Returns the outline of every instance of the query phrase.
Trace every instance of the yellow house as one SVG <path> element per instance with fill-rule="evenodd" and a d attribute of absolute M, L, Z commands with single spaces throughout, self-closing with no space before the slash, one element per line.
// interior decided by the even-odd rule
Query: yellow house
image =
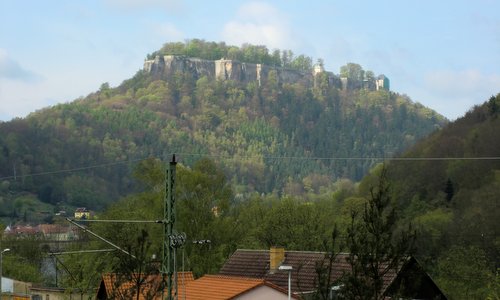
<path fill-rule="evenodd" d="M 78 208 L 75 210 L 74 217 L 76 219 L 90 219 L 91 215 L 90 216 L 90 211 L 85 208 L 86 207 L 80 207 L 82 208 Z"/>

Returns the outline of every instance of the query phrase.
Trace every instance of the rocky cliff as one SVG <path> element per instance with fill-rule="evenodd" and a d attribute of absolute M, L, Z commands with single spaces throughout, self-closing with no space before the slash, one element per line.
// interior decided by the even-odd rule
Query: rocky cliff
<path fill-rule="evenodd" d="M 197 79 L 205 76 L 222 80 L 232 80 L 244 83 L 257 82 L 259 85 L 268 80 L 269 76 L 273 76 L 280 83 L 287 83 L 304 82 L 313 84 L 317 74 L 325 71 L 317 68 L 311 73 L 296 70 L 258 64 L 245 63 L 234 60 L 221 59 L 215 61 L 171 55 L 157 56 L 152 60 L 146 60 L 144 63 L 144 70 L 149 73 L 166 77 L 169 77 L 178 72 L 189 72 Z M 332 73 L 327 72 L 329 80 L 332 84 L 336 84 L 340 86 L 340 80 Z"/>
<path fill-rule="evenodd" d="M 192 74 L 193 78 L 198 79 L 204 76 L 221 80 L 230 80 L 243 83 L 256 82 L 260 85 L 273 77 L 280 84 L 301 82 L 311 85 L 315 85 L 321 76 L 322 80 L 327 79 L 329 85 L 343 90 L 365 88 L 365 89 L 376 90 L 383 88 L 388 89 L 388 79 L 382 75 L 387 84 L 383 85 L 379 84 L 377 80 L 370 82 L 359 82 L 346 78 L 341 78 L 331 72 L 326 72 L 322 66 L 316 65 L 311 72 L 306 72 L 299 70 L 258 64 L 246 63 L 234 60 L 223 59 L 217 60 L 208 60 L 176 55 L 169 55 L 161 56 L 157 55 L 153 60 L 146 60 L 144 63 L 144 71 L 154 75 L 166 78 L 170 77 L 179 72 L 188 72 Z"/>

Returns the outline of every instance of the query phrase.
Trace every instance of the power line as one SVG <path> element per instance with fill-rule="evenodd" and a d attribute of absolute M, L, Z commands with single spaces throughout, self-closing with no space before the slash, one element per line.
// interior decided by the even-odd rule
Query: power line
<path fill-rule="evenodd" d="M 472 157 L 391 157 L 317 157 L 295 156 L 237 156 L 223 155 L 200 153 L 184 153 L 180 152 L 178 156 L 205 157 L 223 159 L 254 159 L 277 160 L 300 160 L 333 161 L 385 161 L 389 162 L 418 161 L 489 161 L 500 160 L 500 156 Z M 0 177 L 0 180 L 5 180 L 18 178 L 22 178 L 42 176 L 68 173 L 87 170 L 120 165 L 142 161 L 152 157 L 147 157 L 101 164 L 92 165 L 74 168 L 42 172 L 30 174 L 15 175 Z"/>
<path fill-rule="evenodd" d="M 66 255 L 76 254 L 89 253 L 96 253 L 109 252 L 113 252 L 117 250 L 118 249 L 97 249 L 95 250 L 85 250 L 73 251 L 55 252 L 49 252 L 48 254 L 49 256 Z"/>
<path fill-rule="evenodd" d="M 190 156 L 209 157 L 227 159 L 241 158 L 242 159 L 257 159 L 264 158 L 262 159 L 289 160 L 328 160 L 332 161 L 339 160 L 347 161 L 351 160 L 374 161 L 437 161 L 441 160 L 445 161 L 462 160 L 500 160 L 500 156 L 476 157 L 327 157 L 293 156 L 242 156 L 234 155 L 236 156 L 224 155 L 209 154 L 195 153 L 176 153 L 180 156 Z"/>
<path fill-rule="evenodd" d="M 69 219 L 75 222 L 87 222 L 106 223 L 151 223 L 162 224 L 165 222 L 162 220 L 111 220 L 91 219 L 79 219 L 77 220 L 73 219 Z"/>
<path fill-rule="evenodd" d="M 131 163 L 141 161 L 146 159 L 148 158 L 143 158 L 139 159 L 135 159 L 115 162 L 109 163 L 99 164 L 86 166 L 74 168 L 57 170 L 53 171 L 49 171 L 30 174 L 16 175 L 1 177 L 0 176 L 0 180 L 4 180 L 18 178 L 16 177 L 22 178 L 40 176 L 59 174 L 64 173 L 68 173 L 86 170 L 99 168 L 112 166 Z"/>

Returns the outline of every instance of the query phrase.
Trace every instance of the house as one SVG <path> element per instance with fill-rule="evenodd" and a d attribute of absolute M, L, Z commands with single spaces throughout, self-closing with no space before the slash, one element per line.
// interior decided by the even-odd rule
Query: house
<path fill-rule="evenodd" d="M 19 238 L 30 236 L 32 237 L 35 236 L 42 237 L 48 240 L 57 241 L 67 241 L 76 238 L 76 234 L 73 227 L 57 224 L 40 224 L 36 226 L 26 225 L 21 225 L 7 226 L 4 232 L 8 236 Z"/>
<path fill-rule="evenodd" d="M 159 274 L 152 274 L 146 275 L 137 273 L 133 274 L 123 275 L 109 273 L 103 275 L 100 285 L 98 289 L 96 298 L 97 300 L 118 299 L 137 299 L 137 289 L 134 282 L 141 280 L 139 299 L 143 300 L 150 299 L 163 299 L 162 294 L 163 277 Z M 177 272 L 177 285 L 179 290 L 184 289 L 187 284 L 188 283 L 194 280 L 193 274 L 190 272 Z"/>
<path fill-rule="evenodd" d="M 92 299 L 93 295 L 91 295 L 86 292 L 82 292 L 75 290 L 70 291 L 64 288 L 50 287 L 42 287 L 34 286 L 30 288 L 31 300 L 55 300 L 88 299 Z"/>
<path fill-rule="evenodd" d="M 2 300 L 7 299 L 14 299 L 19 300 L 30 299 L 29 291 L 32 284 L 28 282 L 24 282 L 5 277 L 2 277 L 1 283 L 2 287 L 1 292 L 2 290 Z"/>
<path fill-rule="evenodd" d="M 5 228 L 4 233 L 8 236 L 21 237 L 30 236 L 34 236 L 39 234 L 39 230 L 36 226 L 34 227 L 30 225 L 16 225 L 10 226 L 10 225 Z"/>
<path fill-rule="evenodd" d="M 376 86 L 376 90 L 385 90 L 389 91 L 390 89 L 390 82 L 388 78 L 384 75 L 383 74 L 378 76 L 375 82 Z"/>
<path fill-rule="evenodd" d="M 73 229 L 69 226 L 65 226 L 58 224 L 41 224 L 39 225 L 38 226 L 38 231 L 42 234 L 45 239 L 53 241 L 68 241 L 76 238 Z"/>
<path fill-rule="evenodd" d="M 263 279 L 228 276 L 216 275 L 206 275 L 187 284 L 184 290 L 179 287 L 178 299 L 195 300 L 224 300 L 228 299 L 249 300 L 253 299 L 258 300 L 284 300 L 288 299 L 287 290 L 279 287 Z"/>
<path fill-rule="evenodd" d="M 220 270 L 219 274 L 226 276 L 238 276 L 262 279 L 287 290 L 288 282 L 288 272 L 290 272 L 292 294 L 306 299 L 315 292 L 317 288 L 318 276 L 316 270 L 318 265 L 329 263 L 324 252 L 294 251 L 286 251 L 282 248 L 272 248 L 268 250 L 251 250 L 239 249 L 235 251 Z M 384 276 L 383 293 L 388 297 L 396 294 L 400 297 L 418 299 L 446 299 L 446 297 L 434 282 L 413 257 L 409 257 L 399 270 L 388 271 Z M 345 272 L 350 272 L 350 266 L 346 259 L 349 254 L 338 254 L 333 262 L 330 278 L 332 285 L 332 292 L 341 287 L 333 285 Z M 280 266 L 292 267 L 290 271 L 280 270 Z"/>
<path fill-rule="evenodd" d="M 263 279 L 215 275 L 206 275 L 198 279 L 194 280 L 191 272 L 179 272 L 177 276 L 177 299 L 194 300 L 224 300 L 229 299 L 248 300 L 255 299 L 264 300 L 268 299 L 285 300 L 288 298 L 287 290 L 281 288 Z M 98 300 L 122 298 L 127 299 L 136 299 L 137 295 L 133 280 L 126 280 L 122 283 L 118 283 L 118 278 L 116 274 L 104 274 L 97 295 Z M 167 293 L 166 289 L 162 289 L 162 276 L 158 274 L 144 277 L 144 282 L 138 299 L 152 299 L 157 300 L 164 299 Z"/>
<path fill-rule="evenodd" d="M 77 219 L 90 219 L 91 215 L 90 211 L 88 210 L 84 207 L 79 207 L 81 208 L 77 208 L 74 213 L 74 218 Z"/>

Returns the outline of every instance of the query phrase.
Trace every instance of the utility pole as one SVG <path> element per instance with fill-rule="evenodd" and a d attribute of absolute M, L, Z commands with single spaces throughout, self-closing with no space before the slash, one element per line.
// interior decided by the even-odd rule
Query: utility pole
<path fill-rule="evenodd" d="M 186 237 L 184 233 L 178 234 L 174 231 L 174 225 L 176 220 L 175 199 L 175 183 L 176 167 L 175 154 L 174 154 L 167 170 L 165 186 L 166 186 L 166 195 L 164 205 L 164 218 L 163 222 L 164 228 L 163 255 L 161 272 L 164 279 L 164 281 L 166 276 L 166 281 L 168 294 L 166 300 L 174 300 L 172 293 L 173 283 L 172 277 L 177 275 L 175 263 L 176 248 L 180 247 L 185 243 Z M 175 280 L 175 292 L 177 295 L 177 280 Z"/>
<path fill-rule="evenodd" d="M 163 282 L 167 284 L 168 295 L 163 299 L 174 300 L 172 293 L 174 288 L 177 295 L 177 277 L 175 260 L 176 254 L 176 249 L 182 247 L 186 241 L 186 233 L 177 233 L 174 228 L 176 219 L 175 198 L 175 190 L 176 162 L 174 154 L 167 170 L 165 179 L 164 215 L 163 220 L 155 220 L 151 221 L 141 220 L 78 220 L 81 222 L 98 222 L 121 223 L 152 223 L 163 224 L 164 233 L 163 244 L 162 263 L 160 271 L 162 275 Z M 89 233 L 120 251 L 131 257 L 136 258 L 135 256 L 79 224 L 73 220 L 66 218 L 67 221 Z M 175 280 L 173 280 L 172 276 L 175 276 Z M 162 292 L 164 296 L 165 288 Z"/>

